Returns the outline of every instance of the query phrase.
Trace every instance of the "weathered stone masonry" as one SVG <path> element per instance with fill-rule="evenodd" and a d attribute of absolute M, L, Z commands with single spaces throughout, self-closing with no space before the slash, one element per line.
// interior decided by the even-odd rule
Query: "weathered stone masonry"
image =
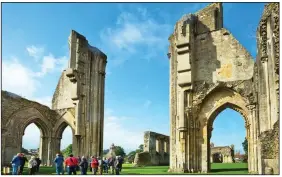
<path fill-rule="evenodd" d="M 134 160 L 134 164 L 137 166 L 148 165 L 169 165 L 169 140 L 169 136 L 164 135 L 149 131 L 144 132 L 144 151 L 140 153 L 137 153 Z"/>
<path fill-rule="evenodd" d="M 273 125 L 278 119 L 279 114 L 278 110 L 279 106 L 278 92 L 279 88 L 279 22 L 279 8 L 278 3 L 271 3 L 266 6 L 258 32 L 258 58 L 255 64 L 251 56 L 246 50 L 232 35 L 229 31 L 223 28 L 223 9 L 221 3 L 213 3 L 194 14 L 189 14 L 184 16 L 177 22 L 173 33 L 169 38 L 170 44 L 168 56 L 170 60 L 170 140 L 171 144 L 170 148 L 170 171 L 183 172 L 208 172 L 210 169 L 210 141 L 212 130 L 213 121 L 220 112 L 226 108 L 231 108 L 241 113 L 245 120 L 246 131 L 248 140 L 249 154 L 248 168 L 250 173 L 265 173 L 263 169 L 268 165 L 277 174 L 278 165 L 272 161 L 279 160 L 279 159 L 266 160 L 262 159 L 261 149 L 263 145 L 259 140 L 260 134 L 265 131 L 273 129 Z"/>
<path fill-rule="evenodd" d="M 69 41 L 70 57 L 69 68 L 63 71 L 53 97 L 52 104 L 52 109 L 35 102 L 22 98 L 14 94 L 8 92 L 2 91 L 2 115 L 1 119 L 2 143 L 1 141 L 2 164 L 9 164 L 12 158 L 16 153 L 21 152 L 22 142 L 22 137 L 26 128 L 29 124 L 34 123 L 38 126 L 41 132 L 41 136 L 39 156 L 42 160 L 43 164 L 51 165 L 55 156 L 60 150 L 60 143 L 64 129 L 69 125 L 73 132 L 73 151 L 74 155 L 81 155 L 90 156 L 94 155 L 101 156 L 103 151 L 104 104 L 105 70 L 107 59 L 106 55 L 96 48 L 89 45 L 85 37 L 72 30 Z"/>

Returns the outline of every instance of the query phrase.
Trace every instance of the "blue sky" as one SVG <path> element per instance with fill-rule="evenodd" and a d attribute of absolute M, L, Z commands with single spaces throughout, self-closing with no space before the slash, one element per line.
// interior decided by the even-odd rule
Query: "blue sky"
<path fill-rule="evenodd" d="M 174 25 L 184 14 L 193 13 L 210 3 L 61 3 L 17 3 L 9 4 L 2 4 L 2 65 L 3 89 L 13 92 L 29 99 L 35 100 L 43 104 L 50 105 L 52 97 L 62 70 L 67 67 L 68 55 L 68 37 L 72 28 L 87 37 L 90 44 L 99 48 L 108 56 L 105 99 L 105 123 L 104 146 L 106 149 L 112 142 L 122 146 L 128 151 L 136 149 L 138 145 L 143 143 L 143 132 L 149 130 L 169 135 L 169 61 L 167 57 L 168 47 L 168 37 L 173 31 Z M 255 58 L 256 54 L 256 43 L 255 39 L 256 29 L 263 11 L 264 3 L 224 3 L 224 27 L 230 31 Z M 235 144 L 235 148 L 242 151 L 242 142 L 245 136 L 244 122 L 239 113 L 231 110 L 224 110 L 215 121 L 212 141 L 217 145 L 226 145 Z M 24 148 L 38 148 L 39 141 L 38 130 L 35 125 L 31 125 L 27 128 L 23 141 Z M 71 132 L 68 127 L 63 134 L 62 146 L 64 147 L 71 143 Z"/>

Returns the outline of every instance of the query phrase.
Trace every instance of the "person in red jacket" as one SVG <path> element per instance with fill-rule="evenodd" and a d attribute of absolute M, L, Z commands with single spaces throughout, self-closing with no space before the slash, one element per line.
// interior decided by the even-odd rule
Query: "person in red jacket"
<path fill-rule="evenodd" d="M 91 166 L 93 174 L 96 175 L 96 174 L 98 170 L 99 163 L 97 158 L 94 156 L 92 159 Z"/>
<path fill-rule="evenodd" d="M 65 161 L 65 166 L 67 167 L 68 171 L 68 175 L 71 175 L 73 173 L 75 176 L 76 174 L 76 167 L 78 166 L 78 162 L 77 158 L 73 157 L 73 156 L 71 153 L 70 155 Z"/>

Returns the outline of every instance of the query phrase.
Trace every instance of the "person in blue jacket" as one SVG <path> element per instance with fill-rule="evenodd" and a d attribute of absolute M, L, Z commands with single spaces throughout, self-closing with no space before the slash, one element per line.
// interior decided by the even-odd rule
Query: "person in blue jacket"
<path fill-rule="evenodd" d="M 64 159 L 62 155 L 58 154 L 56 154 L 56 157 L 54 161 L 56 165 L 56 171 L 57 175 L 63 174 L 63 167 Z"/>
<path fill-rule="evenodd" d="M 14 156 L 11 162 L 12 166 L 12 175 L 18 175 L 18 168 L 20 167 L 21 163 L 20 156 L 22 155 L 19 153 L 15 156 Z"/>

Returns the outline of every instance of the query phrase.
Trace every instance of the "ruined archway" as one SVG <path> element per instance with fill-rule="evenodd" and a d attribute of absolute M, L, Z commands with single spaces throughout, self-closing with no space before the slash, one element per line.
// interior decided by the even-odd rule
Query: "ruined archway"
<path fill-rule="evenodd" d="M 74 152 L 76 150 L 75 131 L 75 127 L 74 122 L 75 120 L 73 115 L 68 111 L 66 111 L 58 121 L 55 125 L 54 130 L 54 136 L 56 139 L 54 143 L 54 148 L 53 146 L 54 151 L 54 155 L 55 153 L 59 153 L 61 150 L 61 142 L 63 133 L 68 126 L 71 128 L 72 132 L 72 140 L 73 148 Z M 76 155 L 76 152 L 75 153 Z"/>
<path fill-rule="evenodd" d="M 248 146 L 250 150 L 248 153 L 248 157 L 251 159 L 248 162 L 249 172 L 253 172 L 253 170 L 258 165 L 254 162 L 257 160 L 257 153 L 255 149 L 253 141 L 254 137 L 254 133 L 256 130 L 255 124 L 252 120 L 252 115 L 248 108 L 248 104 L 247 100 L 235 91 L 229 88 L 222 88 L 218 88 L 213 90 L 204 98 L 203 103 L 200 110 L 198 119 L 201 123 L 200 136 L 203 137 L 201 154 L 202 154 L 201 160 L 202 164 L 202 170 L 209 172 L 211 170 L 210 163 L 210 140 L 213 127 L 213 123 L 217 116 L 220 112 L 227 108 L 233 109 L 241 114 L 245 121 L 245 125 L 247 134 L 246 136 L 248 140 Z"/>
<path fill-rule="evenodd" d="M 48 151 L 48 137 L 50 137 L 52 132 L 50 131 L 52 128 L 51 124 L 47 121 L 45 120 L 48 119 L 44 116 L 42 114 L 39 110 L 33 107 L 26 107 L 15 112 L 9 117 L 9 121 L 4 126 L 6 130 L 4 134 L 2 132 L 2 147 L 7 151 L 2 151 L 4 157 L 2 157 L 3 163 L 6 164 L 10 162 L 11 161 L 11 157 L 16 154 L 20 152 L 21 152 L 22 144 L 22 138 L 24 134 L 26 127 L 32 123 L 36 124 L 39 129 L 41 133 L 40 138 L 39 152 L 39 156 L 42 160 L 42 163 L 45 164 L 47 163 Z M 17 131 L 14 130 L 16 129 Z"/>
<path fill-rule="evenodd" d="M 170 140 L 171 144 L 170 148 L 170 171 L 179 172 L 201 172 L 205 173 L 209 171 L 208 144 L 211 128 L 211 122 L 219 112 L 227 107 L 233 109 L 242 114 L 246 122 L 246 126 L 248 141 L 248 170 L 250 173 L 269 174 L 273 173 L 278 174 L 278 143 L 274 140 L 269 140 L 272 135 L 277 139 L 279 112 L 279 73 L 276 72 L 279 65 L 279 47 L 277 47 L 279 43 L 279 7 L 278 3 L 270 3 L 266 5 L 257 31 L 258 47 L 257 59 L 255 62 L 250 54 L 228 30 L 224 28 L 223 21 L 223 8 L 222 3 L 213 3 L 195 13 L 184 15 L 175 25 L 174 31 L 169 38 L 170 43 L 168 56 L 170 60 Z M 268 150 L 269 145 L 273 146 Z"/>

